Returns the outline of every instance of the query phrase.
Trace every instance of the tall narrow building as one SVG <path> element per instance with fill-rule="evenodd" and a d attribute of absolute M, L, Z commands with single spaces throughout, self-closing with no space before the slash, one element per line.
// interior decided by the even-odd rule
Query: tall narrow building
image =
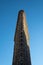
<path fill-rule="evenodd" d="M 18 14 L 18 18 L 16 28 L 14 39 L 15 44 L 14 45 L 14 50 L 13 57 L 13 61 L 12 65 L 31 65 L 30 52 L 29 40 L 28 27 L 27 29 L 26 19 L 25 15 L 24 10 L 20 10 Z"/>

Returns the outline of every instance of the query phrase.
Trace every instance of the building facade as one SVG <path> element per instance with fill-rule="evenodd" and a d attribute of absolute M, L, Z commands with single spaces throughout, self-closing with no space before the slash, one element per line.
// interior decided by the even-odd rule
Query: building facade
<path fill-rule="evenodd" d="M 31 65 L 30 50 L 29 42 L 29 38 L 28 29 L 26 22 L 26 18 L 25 15 L 24 10 L 20 10 L 18 14 L 18 16 L 16 28 L 14 39 L 15 44 L 14 45 L 14 50 L 13 57 L 13 61 L 12 65 Z"/>

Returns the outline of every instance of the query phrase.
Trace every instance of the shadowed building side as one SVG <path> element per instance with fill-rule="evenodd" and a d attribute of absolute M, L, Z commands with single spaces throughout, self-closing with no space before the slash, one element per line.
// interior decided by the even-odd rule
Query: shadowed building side
<path fill-rule="evenodd" d="M 17 24 L 16 29 L 14 40 L 15 44 L 14 45 L 14 50 L 13 57 L 13 61 L 12 65 L 31 65 L 30 52 L 28 41 L 29 39 L 28 31 L 27 27 L 25 14 L 23 10 L 20 10 L 18 16 Z"/>

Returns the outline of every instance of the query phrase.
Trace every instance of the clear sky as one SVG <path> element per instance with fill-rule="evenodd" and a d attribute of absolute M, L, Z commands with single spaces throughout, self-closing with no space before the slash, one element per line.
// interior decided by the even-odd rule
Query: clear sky
<path fill-rule="evenodd" d="M 18 11 L 22 9 L 25 11 L 27 23 L 28 25 L 28 29 L 30 36 L 30 49 L 31 59 L 32 65 L 43 65 L 43 0 L 0 0 L 0 65 L 12 65 L 13 54 L 14 42 L 14 37 L 16 26 L 17 21 Z"/>

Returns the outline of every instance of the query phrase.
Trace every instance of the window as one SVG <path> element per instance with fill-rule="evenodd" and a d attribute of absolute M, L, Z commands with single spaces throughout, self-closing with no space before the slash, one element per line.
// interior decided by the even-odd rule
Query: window
<path fill-rule="evenodd" d="M 20 44 L 23 45 L 23 43 Z"/>
<path fill-rule="evenodd" d="M 21 60 L 21 65 L 23 65 L 23 62 Z"/>
<path fill-rule="evenodd" d="M 21 39 L 21 43 L 23 41 L 22 37 Z"/>

